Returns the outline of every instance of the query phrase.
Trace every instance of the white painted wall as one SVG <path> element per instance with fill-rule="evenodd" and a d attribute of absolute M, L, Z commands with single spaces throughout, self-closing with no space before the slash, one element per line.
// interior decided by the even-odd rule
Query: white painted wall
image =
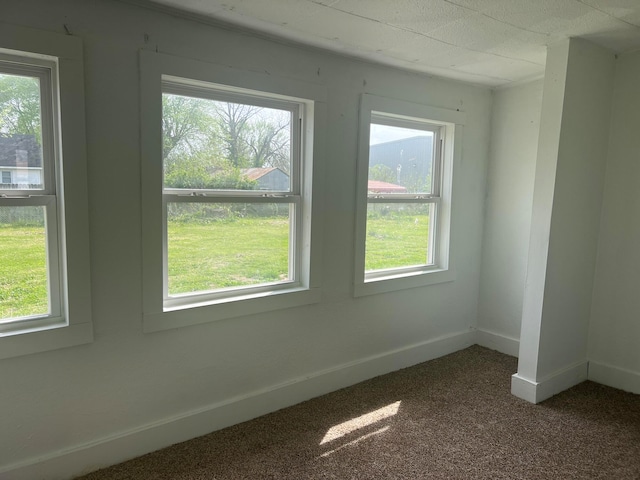
<path fill-rule="evenodd" d="M 638 81 L 640 77 L 640 51 L 622 56 L 617 59 L 610 141 L 600 235 L 599 250 L 591 316 L 589 352 L 590 366 L 589 377 L 597 381 L 640 394 L 640 215 L 640 137 L 638 129 L 640 122 L 640 92 Z"/>
<path fill-rule="evenodd" d="M 537 154 L 543 84 L 542 79 L 517 86 L 496 90 L 493 97 L 491 145 L 486 204 L 478 313 L 478 342 L 484 346 L 517 356 L 519 340 L 527 262 L 535 170 Z"/>
<path fill-rule="evenodd" d="M 491 95 L 488 90 L 377 66 L 178 18 L 112 0 L 4 1 L 2 21 L 64 33 L 64 24 L 84 41 L 85 53 L 93 317 L 95 322 L 95 343 L 0 361 L 0 478 L 60 478 L 161 447 L 372 376 L 474 344 L 473 332 L 477 311 L 485 185 L 489 140 Z M 326 141 L 324 164 L 326 190 L 320 193 L 324 202 L 323 297 L 321 304 L 149 334 L 142 334 L 140 172 L 138 49 L 157 50 L 161 52 L 324 85 L 328 88 L 327 129 L 317 137 Z M 404 291 L 352 299 L 352 280 L 358 99 L 362 92 L 466 111 L 462 162 L 455 174 L 452 247 L 457 273 L 455 282 Z"/>

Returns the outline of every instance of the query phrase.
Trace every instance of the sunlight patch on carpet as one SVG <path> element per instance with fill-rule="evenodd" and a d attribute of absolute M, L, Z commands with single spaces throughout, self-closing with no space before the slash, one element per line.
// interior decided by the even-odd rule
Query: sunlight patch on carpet
<path fill-rule="evenodd" d="M 329 429 L 320 443 L 321 445 L 342 437 L 350 433 L 373 424 L 397 414 L 401 402 L 398 401 L 369 413 L 365 414 L 332 427 Z"/>
<path fill-rule="evenodd" d="M 320 455 L 320 457 L 326 457 L 334 453 L 347 447 L 352 446 L 366 439 L 383 433 L 389 429 L 389 425 L 382 428 L 373 432 L 371 432 L 360 437 L 347 443 L 336 448 L 326 452 Z"/>

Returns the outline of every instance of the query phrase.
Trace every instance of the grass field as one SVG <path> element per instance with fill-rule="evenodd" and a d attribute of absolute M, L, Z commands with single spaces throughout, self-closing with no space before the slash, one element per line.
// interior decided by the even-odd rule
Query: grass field
<path fill-rule="evenodd" d="M 170 293 L 174 294 L 285 280 L 288 276 L 289 227 L 287 216 L 214 221 L 208 224 L 192 222 L 170 222 L 168 230 L 169 283 Z M 16 317 L 44 313 L 48 311 L 44 228 L 0 225 L 0 318 Z M 367 229 L 366 269 L 371 270 L 421 264 L 425 264 L 429 218 L 423 214 L 394 215 L 369 217 Z"/>
<path fill-rule="evenodd" d="M 17 227 L 0 224 L 0 318 L 7 318 L 41 314 L 46 314 L 48 310 L 45 239 L 44 227 Z"/>

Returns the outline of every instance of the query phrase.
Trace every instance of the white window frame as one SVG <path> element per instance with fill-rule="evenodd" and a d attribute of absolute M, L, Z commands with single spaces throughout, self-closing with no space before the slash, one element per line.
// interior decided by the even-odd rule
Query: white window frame
<path fill-rule="evenodd" d="M 140 51 L 141 76 L 142 203 L 143 214 L 143 330 L 151 332 L 274 310 L 316 303 L 320 300 L 320 249 L 321 227 L 315 219 L 318 215 L 317 195 L 312 198 L 312 191 L 319 191 L 320 163 L 311 161 L 318 153 L 318 143 L 313 141 L 314 133 L 324 117 L 325 88 L 295 81 L 147 51 Z M 162 93 L 173 93 L 229 101 L 246 101 L 253 97 L 255 104 L 296 110 L 300 120 L 301 144 L 291 146 L 300 152 L 300 171 L 293 165 L 291 192 L 269 192 L 267 197 L 264 191 L 230 191 L 212 190 L 192 192 L 199 195 L 184 197 L 185 192 L 178 189 L 163 189 L 162 140 Z M 169 297 L 167 286 L 166 202 L 195 201 L 203 202 L 278 203 L 295 204 L 296 215 L 290 218 L 296 233 L 290 241 L 290 276 L 290 280 L 271 284 L 223 289 Z"/>
<path fill-rule="evenodd" d="M 1 172 L 2 177 L 0 180 L 1 184 L 11 184 L 12 182 L 12 172 L 10 171 L 3 171 Z M 8 174 L 9 178 L 9 182 L 4 182 L 5 174 Z"/>
<path fill-rule="evenodd" d="M 359 296 L 382 293 L 452 281 L 455 277 L 451 248 L 451 219 L 454 164 L 458 163 L 461 143 L 461 132 L 465 117 L 461 112 L 367 94 L 362 94 L 360 105 L 356 201 L 357 206 L 355 240 L 354 295 Z M 434 135 L 434 147 L 432 192 L 425 194 L 368 194 L 370 135 L 371 123 L 432 131 Z M 370 203 L 407 203 L 432 204 L 434 213 L 430 227 L 428 243 L 429 258 L 424 265 L 365 271 L 367 207 Z"/>
<path fill-rule="evenodd" d="M 0 206 L 45 206 L 47 241 L 47 268 L 50 312 L 46 314 L 0 321 L 0 359 L 88 343 L 93 340 L 89 260 L 89 251 L 84 110 L 83 57 L 81 40 L 74 37 L 4 24 L 0 24 L 0 71 L 38 77 L 41 85 L 41 101 L 43 156 L 43 188 L 32 190 L 1 190 Z"/>

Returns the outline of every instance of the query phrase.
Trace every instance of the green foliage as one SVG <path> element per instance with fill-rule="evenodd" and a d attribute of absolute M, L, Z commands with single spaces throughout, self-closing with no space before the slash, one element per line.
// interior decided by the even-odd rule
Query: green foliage
<path fill-rule="evenodd" d="M 290 112 L 248 105 L 168 94 L 163 94 L 163 159 L 165 171 L 165 180 L 170 182 L 170 186 L 186 188 L 219 188 L 250 189 L 255 187 L 249 180 L 241 178 L 240 169 L 255 167 L 278 167 L 288 173 L 290 160 Z"/>
<path fill-rule="evenodd" d="M 34 135 L 41 145 L 41 115 L 39 82 L 36 78 L 12 75 L 0 74 L 0 133 L 9 135 L 18 134 Z"/>
<path fill-rule="evenodd" d="M 216 170 L 212 172 L 208 165 L 204 162 L 196 158 L 192 158 L 179 162 L 175 162 L 167 167 L 165 174 L 165 187 L 174 188 L 205 189 L 223 189 L 246 190 L 253 190 L 257 188 L 257 182 L 253 180 L 248 179 L 238 168 L 228 167 Z"/>
<path fill-rule="evenodd" d="M 389 183 L 397 183 L 396 172 L 388 166 L 383 164 L 379 164 L 372 166 L 369 170 L 369 179 L 372 180 L 381 181 Z"/>

